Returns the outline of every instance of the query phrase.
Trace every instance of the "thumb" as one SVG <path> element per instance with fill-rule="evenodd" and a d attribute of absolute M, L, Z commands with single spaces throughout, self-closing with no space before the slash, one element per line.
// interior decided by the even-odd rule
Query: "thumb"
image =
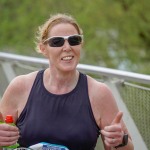
<path fill-rule="evenodd" d="M 3 121 L 3 117 L 1 111 L 0 114 L 0 121 Z"/>
<path fill-rule="evenodd" d="M 121 120 L 123 115 L 123 112 L 119 111 L 115 117 L 111 124 L 113 125 L 114 124 L 120 123 Z"/>

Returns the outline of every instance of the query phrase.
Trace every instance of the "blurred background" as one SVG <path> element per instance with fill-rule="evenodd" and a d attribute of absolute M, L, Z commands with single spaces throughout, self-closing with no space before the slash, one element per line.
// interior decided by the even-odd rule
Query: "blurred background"
<path fill-rule="evenodd" d="M 0 51 L 24 55 L 43 57 L 36 53 L 35 50 L 34 40 L 36 31 L 39 25 L 43 24 L 47 20 L 51 14 L 58 13 L 66 13 L 70 14 L 75 17 L 79 24 L 83 30 L 84 34 L 84 47 L 82 53 L 81 63 L 94 65 L 128 71 L 145 74 L 150 74 L 150 54 L 150 0 L 93 0 L 79 0 L 81 1 L 73 0 L 35 0 L 37 1 L 29 0 L 22 1 L 18 0 L 13 1 L 11 0 L 1 0 L 0 3 Z"/>
<path fill-rule="evenodd" d="M 81 71 L 88 71 L 89 74 L 105 83 L 109 85 L 113 92 L 119 107 L 124 113 L 124 119 L 132 136 L 133 141 L 135 145 L 135 150 L 146 150 L 150 149 L 150 125 L 149 127 L 150 119 L 149 111 L 150 103 L 150 64 L 150 0 L 77 0 L 35 0 L 37 1 L 29 0 L 0 0 L 0 99 L 3 94 L 10 81 L 16 76 L 18 75 L 27 73 L 37 69 L 46 68 L 48 64 L 43 58 L 43 56 L 35 51 L 35 35 L 38 28 L 41 25 L 48 19 L 51 14 L 60 13 L 66 13 L 72 15 L 77 21 L 83 30 L 84 36 L 84 45 L 80 63 L 82 64 L 98 66 L 97 68 L 90 67 L 86 70 L 86 67 L 80 67 Z M 11 55 L 3 56 L 3 52 L 28 56 L 34 56 L 34 58 Z M 97 145 L 96 150 L 103 150 L 101 140 Z M 111 68 L 113 69 L 117 69 L 112 72 Z M 140 75 L 145 73 L 145 76 Z"/>

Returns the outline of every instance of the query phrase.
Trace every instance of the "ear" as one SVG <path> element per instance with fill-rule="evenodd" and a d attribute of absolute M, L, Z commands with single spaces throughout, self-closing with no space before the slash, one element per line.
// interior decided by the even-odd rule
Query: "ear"
<path fill-rule="evenodd" d="M 39 46 L 40 51 L 46 58 L 47 56 L 47 52 L 46 45 L 45 45 L 42 43 L 40 43 Z"/>

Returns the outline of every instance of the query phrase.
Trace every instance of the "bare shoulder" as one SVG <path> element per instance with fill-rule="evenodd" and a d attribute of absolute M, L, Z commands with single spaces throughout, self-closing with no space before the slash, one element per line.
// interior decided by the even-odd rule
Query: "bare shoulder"
<path fill-rule="evenodd" d="M 8 90 L 11 94 L 12 92 L 14 93 L 18 93 L 18 95 L 20 91 L 22 95 L 22 92 L 27 90 L 29 86 L 30 87 L 31 86 L 34 80 L 37 73 L 37 72 L 38 71 L 34 72 L 24 75 L 21 75 L 16 77 L 12 80 L 8 86 L 7 90 L 6 88 L 6 93 Z"/>
<path fill-rule="evenodd" d="M 98 81 L 88 76 L 88 84 L 89 96 L 93 113 L 95 117 L 95 119 L 98 125 L 102 127 L 101 128 L 107 124 L 111 123 L 112 120 L 118 111 L 118 107 L 116 101 L 112 92 L 110 88 L 104 83 Z"/>
<path fill-rule="evenodd" d="M 13 115 L 16 120 L 21 111 L 22 111 L 23 107 L 25 104 L 29 95 L 29 93 L 30 91 L 36 76 L 37 72 L 37 71 L 25 75 L 21 75 L 14 78 L 10 83 L 4 93 L 2 98 L 0 102 L 0 110 L 4 116 L 9 113 Z"/>
<path fill-rule="evenodd" d="M 95 79 L 89 76 L 87 76 L 88 78 L 88 85 L 90 94 L 94 96 L 95 97 L 105 98 L 107 96 L 112 94 L 111 90 L 105 83 L 98 81 Z"/>

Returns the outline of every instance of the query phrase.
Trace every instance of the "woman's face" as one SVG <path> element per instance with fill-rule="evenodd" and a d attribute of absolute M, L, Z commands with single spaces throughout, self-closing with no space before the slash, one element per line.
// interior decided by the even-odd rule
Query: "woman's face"
<path fill-rule="evenodd" d="M 61 71 L 70 71 L 75 70 L 80 58 L 81 44 L 73 46 L 71 46 L 68 42 L 68 40 L 65 40 L 64 44 L 62 46 L 58 47 L 52 47 L 47 43 L 45 47 L 46 56 L 49 60 L 50 61 L 50 65 L 51 69 L 55 69 Z M 49 37 L 56 36 L 68 36 L 76 34 L 78 34 L 77 30 L 76 29 L 72 24 L 66 23 L 60 23 L 62 24 L 58 24 L 54 26 L 53 26 L 49 32 Z"/>

